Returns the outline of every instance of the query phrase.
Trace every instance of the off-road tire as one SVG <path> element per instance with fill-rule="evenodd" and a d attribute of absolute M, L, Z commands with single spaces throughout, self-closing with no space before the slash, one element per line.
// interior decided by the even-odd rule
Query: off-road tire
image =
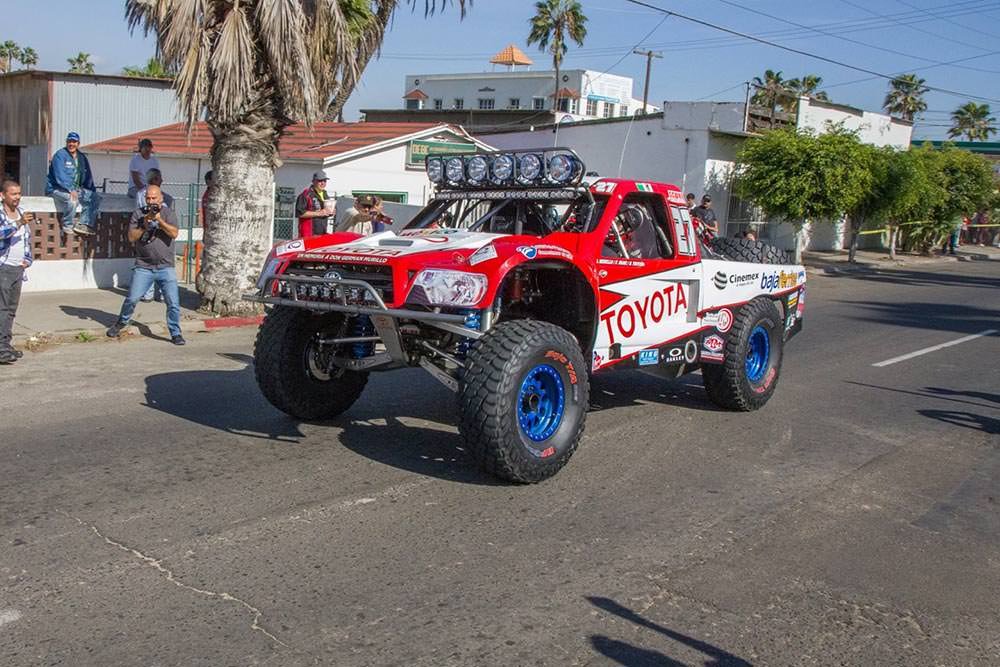
<path fill-rule="evenodd" d="M 310 345 L 317 332 L 337 331 L 342 325 L 345 316 L 338 313 L 316 314 L 306 310 L 278 306 L 267 314 L 258 331 L 254 349 L 255 378 L 266 399 L 278 409 L 298 419 L 309 421 L 329 420 L 346 411 L 360 396 L 367 382 L 367 373 L 336 369 L 327 379 L 320 379 L 309 366 Z"/>
<path fill-rule="evenodd" d="M 471 454 L 485 471 L 504 480 L 521 483 L 535 483 L 552 476 L 566 464 L 576 449 L 583 433 L 589 401 L 589 381 L 586 361 L 574 336 L 556 325 L 532 320 L 511 320 L 497 325 L 473 346 L 468 354 L 458 395 L 460 431 Z M 529 383 L 533 377 L 549 378 L 545 382 L 561 382 L 563 400 L 558 423 L 547 422 L 554 431 L 549 435 L 522 426 L 520 407 L 532 420 L 531 400 L 537 404 L 538 395 L 532 397 Z"/>
<path fill-rule="evenodd" d="M 751 411 L 763 407 L 773 394 L 778 383 L 783 355 L 784 322 L 779 307 L 768 298 L 757 298 L 740 308 L 735 317 L 725 345 L 723 364 L 702 364 L 703 384 L 710 399 L 717 405 L 726 409 L 738 411 Z M 762 327 L 768 336 L 769 352 L 766 366 L 758 379 L 752 381 L 747 372 L 747 359 L 751 336 L 758 327 Z"/>
<path fill-rule="evenodd" d="M 729 259 L 736 261 L 766 264 L 789 264 L 789 259 L 786 252 L 764 242 L 747 239 L 737 238 L 715 237 L 711 242 L 712 249 L 717 253 Z"/>

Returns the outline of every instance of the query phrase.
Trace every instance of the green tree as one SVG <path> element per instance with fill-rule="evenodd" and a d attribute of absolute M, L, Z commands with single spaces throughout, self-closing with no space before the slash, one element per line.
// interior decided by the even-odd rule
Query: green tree
<path fill-rule="evenodd" d="M 923 96 L 930 90 L 925 85 L 925 79 L 920 78 L 913 74 L 905 74 L 890 81 L 890 90 L 883 103 L 883 108 L 887 110 L 890 115 L 894 115 L 908 121 L 913 121 L 915 114 L 927 110 L 927 105 Z"/>
<path fill-rule="evenodd" d="M 968 141 L 987 141 L 991 135 L 996 133 L 996 118 L 991 116 L 989 104 L 977 104 L 973 102 L 969 102 L 954 111 L 952 115 L 952 127 L 948 133 L 949 138 L 956 138 L 964 136 Z"/>
<path fill-rule="evenodd" d="M 370 54 L 376 53 L 398 0 L 316 2 L 312 0 L 198 0 L 125 0 L 126 16 L 131 29 L 139 28 L 156 36 L 159 55 L 165 67 L 177 72 L 174 82 L 181 110 L 189 125 L 204 118 L 213 136 L 212 165 L 216 185 L 207 203 L 208 240 L 199 285 L 204 310 L 222 314 L 245 314 L 257 308 L 240 297 L 253 288 L 257 274 L 269 249 L 267 241 L 273 218 L 272 186 L 279 161 L 277 146 L 286 127 L 297 122 L 310 124 L 322 119 L 339 95 L 354 88 Z M 424 0 L 425 15 L 450 1 Z M 455 0 L 463 12 L 471 0 Z"/>
<path fill-rule="evenodd" d="M 751 102 L 756 105 L 765 107 L 770 109 L 769 126 L 773 128 L 777 108 L 781 107 L 784 111 L 788 111 L 790 106 L 795 98 L 789 89 L 787 81 L 783 79 L 781 71 L 774 71 L 769 69 L 764 72 L 764 77 L 754 77 L 752 84 L 755 89 Z"/>
<path fill-rule="evenodd" d="M 587 19 L 578 0 L 541 0 L 535 3 L 536 13 L 530 20 L 531 29 L 527 41 L 527 46 L 537 43 L 540 51 L 548 50 L 552 56 L 555 73 L 555 85 L 553 110 L 559 111 L 560 70 L 563 59 L 568 49 L 566 42 L 567 37 L 581 47 L 587 33 L 586 25 Z"/>
<path fill-rule="evenodd" d="M 21 50 L 18 59 L 26 69 L 32 69 L 38 62 L 38 53 L 31 47 L 26 47 Z"/>
<path fill-rule="evenodd" d="M 2 72 L 8 72 L 12 71 L 14 61 L 16 61 L 21 52 L 20 48 L 14 41 L 8 40 L 0 44 L 0 68 L 2 68 Z"/>
<path fill-rule="evenodd" d="M 94 74 L 94 66 L 90 59 L 90 53 L 80 52 L 72 58 L 66 59 L 70 67 L 68 71 L 72 73 L 89 74 Z"/>
<path fill-rule="evenodd" d="M 163 79 L 172 79 L 176 73 L 169 70 L 163 65 L 157 57 L 151 57 L 143 67 L 127 67 L 123 68 L 123 75 L 131 77 L 141 77 Z"/>
<path fill-rule="evenodd" d="M 874 218 L 885 223 L 889 233 L 888 245 L 890 257 L 895 259 L 899 236 L 903 224 L 923 221 L 930 217 L 931 212 L 941 204 L 945 193 L 943 187 L 936 180 L 932 161 L 926 158 L 927 150 L 921 149 L 902 151 L 882 149 L 888 153 L 885 169 L 881 172 L 877 188 L 879 194 L 878 207 L 873 213 Z"/>
<path fill-rule="evenodd" d="M 870 188 L 874 180 L 869 149 L 861 143 L 853 133 L 840 130 L 818 136 L 793 129 L 780 129 L 748 140 L 738 154 L 737 177 L 734 186 L 740 196 L 753 200 L 770 217 L 793 223 L 800 230 L 803 224 L 838 220 L 846 213 L 854 210 Z"/>

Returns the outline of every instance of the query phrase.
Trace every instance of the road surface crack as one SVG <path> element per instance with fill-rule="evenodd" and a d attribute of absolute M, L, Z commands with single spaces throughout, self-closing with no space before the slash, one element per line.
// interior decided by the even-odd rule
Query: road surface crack
<path fill-rule="evenodd" d="M 277 644 L 289 648 L 289 645 L 283 642 L 259 623 L 263 614 L 260 609 L 237 597 L 225 592 L 219 592 L 192 586 L 179 581 L 171 570 L 163 566 L 162 561 L 147 555 L 136 549 L 114 540 L 103 534 L 95 525 L 87 523 L 76 517 L 63 512 L 68 517 L 74 520 L 80 525 L 89 529 L 106 543 L 128 553 L 159 572 L 169 582 L 180 588 L 206 597 L 218 599 L 228 602 L 234 602 L 241 606 L 253 615 L 251 629 L 264 635 Z"/>

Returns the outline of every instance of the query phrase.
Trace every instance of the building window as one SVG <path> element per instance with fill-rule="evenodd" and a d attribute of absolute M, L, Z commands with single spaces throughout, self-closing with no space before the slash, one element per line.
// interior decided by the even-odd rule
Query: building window
<path fill-rule="evenodd" d="M 510 98 L 508 108 L 513 110 L 517 110 L 521 108 L 520 102 L 520 98 Z"/>
<path fill-rule="evenodd" d="M 629 115 L 629 111 L 627 105 L 623 105 L 620 109 L 620 115 L 621 117 L 625 117 Z"/>
<path fill-rule="evenodd" d="M 606 102 L 604 103 L 603 116 L 605 118 L 610 118 L 614 116 L 615 112 L 615 103 Z"/>
<path fill-rule="evenodd" d="M 533 97 L 532 102 L 532 106 L 533 110 L 544 110 L 545 106 L 545 97 Z"/>
<path fill-rule="evenodd" d="M 590 117 L 597 117 L 597 107 L 598 103 L 596 100 L 588 99 L 586 107 L 586 115 Z"/>
<path fill-rule="evenodd" d="M 418 110 L 422 108 L 421 100 L 417 99 L 407 99 L 406 102 L 406 110 Z"/>
<path fill-rule="evenodd" d="M 495 107 L 495 98 L 478 98 L 478 108 L 481 110 L 493 110 Z"/>
<path fill-rule="evenodd" d="M 464 108 L 464 99 L 462 98 L 455 98 L 454 100 L 454 104 L 453 108 L 457 110 L 460 110 Z"/>
<path fill-rule="evenodd" d="M 569 113 L 570 111 L 570 106 L 571 100 L 566 98 L 560 98 L 559 103 L 558 109 L 562 112 Z"/>
<path fill-rule="evenodd" d="M 443 108 L 443 100 L 441 99 L 434 99 L 433 105 L 435 110 L 442 110 Z"/>

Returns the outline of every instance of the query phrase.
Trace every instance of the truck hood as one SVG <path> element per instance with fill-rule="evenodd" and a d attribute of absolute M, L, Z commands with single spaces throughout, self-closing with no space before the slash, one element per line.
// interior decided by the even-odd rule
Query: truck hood
<path fill-rule="evenodd" d="M 461 230 L 435 229 L 437 230 L 404 230 L 398 234 L 391 231 L 387 231 L 353 241 L 310 249 L 309 253 L 364 255 L 372 255 L 384 257 L 399 257 L 428 252 L 463 250 L 476 250 L 506 235 L 478 232 L 469 232 Z"/>

